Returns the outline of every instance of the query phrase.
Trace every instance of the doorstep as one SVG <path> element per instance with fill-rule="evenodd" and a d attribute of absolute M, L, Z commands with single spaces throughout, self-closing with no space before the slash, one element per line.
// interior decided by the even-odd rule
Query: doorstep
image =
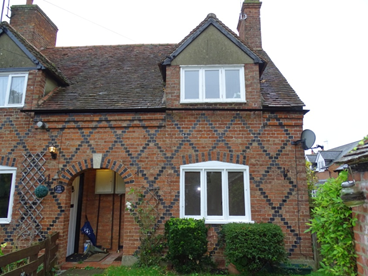
<path fill-rule="evenodd" d="M 88 267 L 107 269 L 110 266 L 121 266 L 121 260 L 117 261 L 114 261 L 118 258 L 122 256 L 122 252 L 118 252 L 120 253 L 111 253 L 103 259 L 101 261 L 95 262 L 79 261 L 81 262 L 65 262 L 60 265 L 60 269 L 63 270 L 74 268 L 82 269 Z"/>

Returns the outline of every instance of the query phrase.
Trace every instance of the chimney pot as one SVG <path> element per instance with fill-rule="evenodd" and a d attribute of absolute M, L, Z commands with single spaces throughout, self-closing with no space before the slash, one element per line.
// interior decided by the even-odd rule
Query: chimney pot
<path fill-rule="evenodd" d="M 33 5 L 33 0 L 26 0 L 26 5 Z"/>

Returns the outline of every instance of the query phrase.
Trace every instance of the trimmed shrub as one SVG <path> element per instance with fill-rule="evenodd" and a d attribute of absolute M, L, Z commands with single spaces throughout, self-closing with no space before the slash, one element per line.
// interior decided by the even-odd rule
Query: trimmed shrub
<path fill-rule="evenodd" d="M 286 251 L 284 245 L 284 235 L 279 225 L 264 223 L 256 224 L 234 223 L 223 225 L 221 232 L 222 239 L 225 243 L 225 255 L 227 263 L 232 263 L 240 272 L 245 273 L 253 274 L 264 268 L 277 265 L 281 262 L 286 261 L 287 257 Z"/>
<path fill-rule="evenodd" d="M 165 234 L 167 238 L 168 251 L 167 254 L 167 260 L 171 262 L 177 272 L 182 273 L 187 273 L 203 271 L 211 262 L 209 256 L 205 256 L 207 249 L 207 232 L 208 230 L 205 225 L 204 220 L 186 219 L 172 218 L 165 223 Z"/>

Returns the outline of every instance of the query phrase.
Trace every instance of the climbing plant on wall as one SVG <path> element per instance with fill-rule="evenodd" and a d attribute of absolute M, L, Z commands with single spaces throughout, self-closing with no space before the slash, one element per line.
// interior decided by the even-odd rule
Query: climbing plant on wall
<path fill-rule="evenodd" d="M 308 225 L 311 227 L 306 231 L 316 233 L 318 241 L 321 245 L 321 254 L 323 257 L 320 270 L 330 274 L 338 276 L 347 275 L 351 276 L 356 274 L 356 257 L 354 245 L 354 238 L 352 228 L 355 224 L 358 218 L 352 217 L 352 210 L 344 204 L 340 196 L 341 188 L 341 183 L 347 180 L 348 173 L 343 170 L 336 179 L 331 178 L 318 188 L 314 202 L 313 217 Z"/>

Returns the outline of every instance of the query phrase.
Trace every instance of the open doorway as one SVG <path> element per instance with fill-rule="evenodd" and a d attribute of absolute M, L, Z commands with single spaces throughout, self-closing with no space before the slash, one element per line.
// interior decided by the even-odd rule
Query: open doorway
<path fill-rule="evenodd" d="M 125 184 L 120 175 L 113 171 L 108 169 L 92 169 L 84 171 L 82 175 L 76 178 L 73 182 L 72 187 L 68 238 L 67 251 L 67 256 L 76 253 L 83 254 L 83 243 L 90 238 L 82 234 L 80 230 L 84 223 L 88 220 L 91 225 L 96 237 L 96 246 L 105 249 L 109 252 L 119 252 L 123 247 L 123 226 L 125 206 Z"/>

